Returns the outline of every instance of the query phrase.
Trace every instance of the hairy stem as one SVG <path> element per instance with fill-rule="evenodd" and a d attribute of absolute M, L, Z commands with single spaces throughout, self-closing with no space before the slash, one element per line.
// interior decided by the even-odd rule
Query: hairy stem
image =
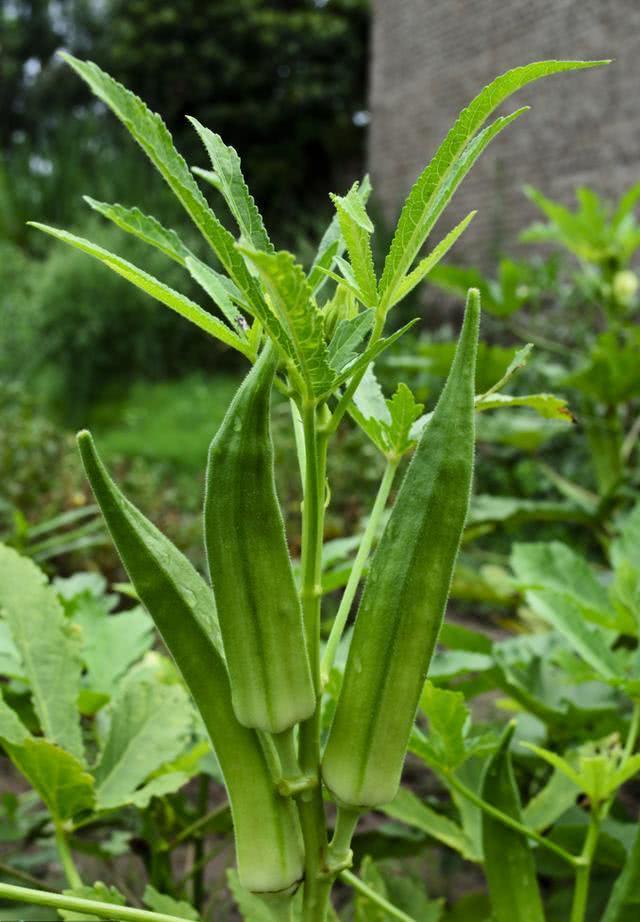
<path fill-rule="evenodd" d="M 451 773 L 446 775 L 446 782 L 477 807 L 498 821 L 536 842 L 554 853 L 574 868 L 582 866 L 582 860 L 535 831 L 494 807 L 483 799 Z"/>
<path fill-rule="evenodd" d="M 324 686 L 328 680 L 331 669 L 335 660 L 337 649 L 343 633 L 363 571 L 368 559 L 373 541 L 378 530 L 381 518 L 398 468 L 399 460 L 393 459 L 388 461 L 372 510 L 352 567 L 325 650 L 321 666 L 321 680 Z"/>
<path fill-rule="evenodd" d="M 57 851 L 68 883 L 70 888 L 78 888 L 83 886 L 83 882 L 75 864 L 67 839 L 66 834 L 61 824 L 56 824 L 55 829 L 55 839 Z"/>
<path fill-rule="evenodd" d="M 302 773 L 318 780 L 316 787 L 301 794 L 297 801 L 305 847 L 305 877 L 303 899 L 303 922 L 325 922 L 331 884 L 327 874 L 327 851 L 326 824 L 321 790 L 320 767 L 320 718 L 321 698 L 319 649 L 320 645 L 321 561 L 324 521 L 327 436 L 318 432 L 316 407 L 312 404 L 305 404 L 301 411 L 304 433 L 304 452 L 305 464 L 302 526 L 301 581 L 301 598 L 307 645 L 317 698 L 316 710 L 311 718 L 300 725 L 298 749 Z"/>
<path fill-rule="evenodd" d="M 187 922 L 182 918 L 162 913 L 157 913 L 132 907 L 124 907 L 113 904 L 50 892 L 0 883 L 0 898 L 12 901 L 41 906 L 45 906 L 75 912 L 88 917 L 96 917 L 123 922 Z"/>
<path fill-rule="evenodd" d="M 576 869 L 574 893 L 570 918 L 570 922 L 584 922 L 588 901 L 588 895 L 592 865 L 600 830 L 600 815 L 598 806 L 594 805 L 591 813 L 589 826 L 581 856 L 581 865 Z"/>
<path fill-rule="evenodd" d="M 413 918 L 402 911 L 372 889 L 353 873 L 346 870 L 340 873 L 340 879 L 353 889 L 360 893 L 373 903 L 383 909 L 387 915 L 402 922 L 417 922 Z"/>

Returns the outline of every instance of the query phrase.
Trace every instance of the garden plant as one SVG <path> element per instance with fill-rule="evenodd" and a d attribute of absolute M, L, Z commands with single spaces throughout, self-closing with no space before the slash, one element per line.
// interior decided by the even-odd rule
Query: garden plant
<path fill-rule="evenodd" d="M 12 679 L 0 703 L 0 738 L 8 756 L 42 798 L 69 888 L 62 894 L 0 883 L 0 898 L 57 909 L 66 917 L 168 922 L 199 916 L 192 905 L 147 887 L 146 909 L 127 905 L 118 889 L 83 881 L 71 845 L 81 830 L 132 806 L 146 812 L 192 777 L 209 738 L 229 798 L 237 867 L 233 893 L 247 921 L 316 922 L 340 918 L 330 896 L 337 880 L 353 890 L 355 919 L 438 920 L 445 909 L 420 890 L 391 901 L 393 887 L 370 862 L 352 872 L 354 836 L 362 816 L 379 810 L 484 866 L 490 903 L 458 917 L 533 922 L 594 919 L 588 893 L 603 831 L 619 842 L 607 866 L 622 869 L 602 917 L 606 922 L 629 922 L 637 902 L 639 836 L 621 832 L 616 793 L 640 769 L 637 668 L 640 601 L 637 510 L 618 523 L 605 578 L 563 545 L 520 544 L 512 551 L 510 585 L 522 602 L 524 636 L 497 642 L 443 620 L 472 491 L 476 412 L 519 405 L 566 417 L 566 403 L 546 393 L 512 397 L 501 390 L 523 361 L 520 351 L 499 381 L 475 394 L 481 295 L 472 287 L 446 385 L 429 414 L 403 384 L 385 401 L 372 366 L 413 324 L 385 333 L 393 308 L 425 278 L 471 222 L 472 212 L 424 256 L 421 250 L 451 197 L 480 154 L 524 109 L 484 124 L 508 96 L 536 79 L 606 62 L 546 61 L 517 68 L 497 78 L 464 109 L 405 201 L 381 274 L 373 266 L 367 180 L 332 198 L 337 211 L 307 271 L 287 252 L 275 251 L 232 148 L 193 118 L 213 168 L 194 171 L 219 194 L 240 234 L 237 238 L 215 214 L 157 114 L 94 64 L 67 56 L 68 63 L 119 118 L 152 161 L 214 253 L 213 266 L 196 256 L 173 231 L 136 208 L 86 199 L 90 207 L 183 267 L 222 316 L 217 316 L 125 259 L 65 230 L 33 225 L 95 258 L 244 357 L 252 364 L 210 446 L 203 523 L 210 580 L 203 578 L 177 548 L 126 498 L 106 469 L 87 430 L 77 439 L 87 477 L 141 607 L 115 616 L 96 581 L 49 585 L 34 564 L 7 547 L 0 554 L 0 602 L 5 630 L 3 673 Z M 386 457 L 387 466 L 326 643 L 322 636 L 324 514 L 331 497 L 326 475 L 327 453 L 347 413 Z M 292 566 L 275 485 L 270 403 L 274 387 L 289 400 L 303 490 L 301 560 Z M 457 819 L 399 786 L 409 749 L 449 788 Z M 472 728 L 464 699 L 496 687 L 507 694 L 515 723 Z M 539 886 L 539 875 L 570 883 L 568 913 Z M 150 652 L 152 618 L 173 660 Z M 402 459 L 413 454 L 390 512 L 386 509 Z M 531 795 L 523 811 L 513 763 Z M 366 571 L 353 631 L 345 628 Z M 568 832 L 559 821 L 572 807 L 579 815 Z M 554 746 L 544 747 L 551 726 Z"/>

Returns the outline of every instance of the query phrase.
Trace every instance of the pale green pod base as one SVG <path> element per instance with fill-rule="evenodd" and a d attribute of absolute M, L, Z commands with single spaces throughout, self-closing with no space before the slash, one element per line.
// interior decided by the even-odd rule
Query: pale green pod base
<path fill-rule="evenodd" d="M 89 433 L 79 433 L 78 441 L 86 473 L 120 556 L 139 597 L 150 613 L 200 711 L 219 761 L 229 796 L 234 827 L 238 872 L 243 887 L 255 892 L 287 891 L 303 877 L 303 847 L 299 824 L 294 805 L 276 792 L 256 733 L 238 722 L 232 707 L 230 689 L 217 622 L 214 598 L 210 588 L 173 544 L 127 500 L 109 476 L 98 456 Z"/>
<path fill-rule="evenodd" d="M 438 404 L 421 438 L 373 560 L 361 600 L 341 690 L 323 761 L 323 780 L 341 804 L 368 809 L 391 802 L 397 793 L 409 738 L 427 671 L 441 626 L 468 507 L 473 466 L 475 366 L 480 310 L 478 292 L 471 292 L 453 365 Z"/>
<path fill-rule="evenodd" d="M 267 345 L 235 396 L 209 450 L 205 504 L 205 534 L 208 562 L 231 684 L 233 707 L 241 724 L 277 735 L 310 717 L 316 708 L 316 699 L 304 634 L 302 613 L 285 538 L 284 524 L 275 489 L 273 451 L 270 424 L 270 397 L 277 361 L 275 350 Z"/>

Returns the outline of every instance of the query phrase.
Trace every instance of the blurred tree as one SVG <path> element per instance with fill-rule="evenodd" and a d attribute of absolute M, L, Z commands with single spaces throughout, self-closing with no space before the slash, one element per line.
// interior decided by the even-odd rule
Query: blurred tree
<path fill-rule="evenodd" d="M 66 47 L 78 56 L 91 58 L 141 96 L 164 117 L 189 162 L 207 166 L 206 155 L 185 116 L 192 113 L 236 147 L 243 157 L 247 179 L 274 225 L 291 220 L 298 224 L 319 208 L 330 212 L 326 189 L 340 190 L 363 169 L 368 15 L 368 0 L 249 0 L 172 0 L 159 4 L 151 0 L 5 0 L 0 6 L 0 141 L 5 167 L 15 173 L 18 163 L 37 176 L 63 168 L 59 138 L 73 138 L 72 160 L 86 177 L 87 146 L 95 159 L 108 146 L 123 149 L 123 139 L 112 120 L 90 99 L 81 83 L 53 57 L 56 49 Z M 96 117 L 99 122 L 100 152 L 88 140 L 96 135 Z"/>

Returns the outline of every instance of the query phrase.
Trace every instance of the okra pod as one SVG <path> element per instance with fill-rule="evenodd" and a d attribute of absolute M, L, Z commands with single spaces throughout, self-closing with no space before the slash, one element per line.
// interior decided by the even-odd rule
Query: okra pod
<path fill-rule="evenodd" d="M 86 473 L 120 556 L 139 597 L 151 615 L 201 713 L 222 770 L 230 801 L 235 835 L 238 870 L 243 886 L 257 892 L 286 890 L 302 878 L 303 870 L 303 849 L 298 821 L 293 803 L 277 794 L 256 733 L 239 723 L 232 707 L 230 686 L 218 626 L 213 592 L 189 562 L 161 532 L 139 512 L 112 481 L 98 455 L 89 432 L 80 432 L 78 442 Z"/>
<path fill-rule="evenodd" d="M 485 872 L 494 916 L 497 922 L 544 922 L 545 918 L 536 873 L 535 861 L 527 837 L 484 812 L 482 818 L 482 836 Z M 520 798 L 514 776 L 509 748 L 515 727 L 513 723 L 506 728 L 496 752 L 491 756 L 483 777 L 482 794 L 484 800 L 515 820 L 522 822 Z"/>
<path fill-rule="evenodd" d="M 270 416 L 270 397 L 278 359 L 273 346 L 269 343 L 238 390 L 209 450 L 204 514 L 207 555 L 230 679 L 233 704 L 238 720 L 246 726 L 277 734 L 312 716 L 316 702 L 304 632 L 301 607 L 293 575 L 280 508 L 276 494 Z"/>
<path fill-rule="evenodd" d="M 403 763 L 420 696 L 441 625 L 469 503 L 473 467 L 475 367 L 480 308 L 478 291 L 469 291 L 464 322 L 452 367 L 436 408 L 420 440 L 373 559 L 360 604 L 340 694 L 323 761 L 324 782 L 342 804 L 357 807 L 374 807 L 392 801 L 398 789 Z"/>

